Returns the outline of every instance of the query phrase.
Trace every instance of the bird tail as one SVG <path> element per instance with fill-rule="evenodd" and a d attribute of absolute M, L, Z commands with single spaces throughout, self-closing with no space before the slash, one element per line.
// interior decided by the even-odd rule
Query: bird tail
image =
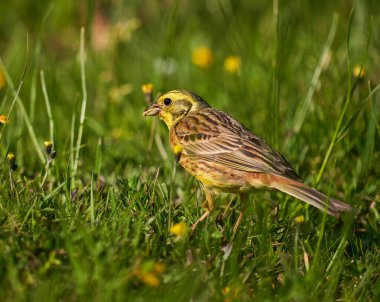
<path fill-rule="evenodd" d="M 286 193 L 303 201 L 323 211 L 327 211 L 328 214 L 338 217 L 341 212 L 345 212 L 352 211 L 352 207 L 349 205 L 338 200 L 328 197 L 324 194 L 312 188 L 307 186 L 300 182 L 287 179 L 281 177 L 281 180 L 274 182 L 272 182 L 271 187 Z"/>

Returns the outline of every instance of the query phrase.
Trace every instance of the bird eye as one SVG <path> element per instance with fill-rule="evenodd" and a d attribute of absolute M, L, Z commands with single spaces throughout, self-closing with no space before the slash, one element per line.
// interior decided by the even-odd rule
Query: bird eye
<path fill-rule="evenodd" d="M 167 107 L 168 106 L 172 103 L 172 99 L 168 98 L 166 98 L 164 99 L 164 103 Z"/>

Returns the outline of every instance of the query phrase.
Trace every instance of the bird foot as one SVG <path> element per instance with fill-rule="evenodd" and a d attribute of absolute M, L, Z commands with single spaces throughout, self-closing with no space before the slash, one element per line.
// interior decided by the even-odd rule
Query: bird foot
<path fill-rule="evenodd" d="M 233 235 L 235 235 L 242 219 L 243 217 L 244 211 L 241 211 L 239 214 L 238 218 L 233 228 Z"/>
<path fill-rule="evenodd" d="M 227 213 L 231 206 L 231 205 L 235 198 L 232 198 L 225 209 L 223 213 L 221 218 L 224 219 Z"/>
<path fill-rule="evenodd" d="M 205 213 L 203 213 L 203 214 L 192 226 L 191 231 L 193 232 L 196 228 L 200 222 L 201 222 L 210 214 L 210 210 L 206 209 Z"/>

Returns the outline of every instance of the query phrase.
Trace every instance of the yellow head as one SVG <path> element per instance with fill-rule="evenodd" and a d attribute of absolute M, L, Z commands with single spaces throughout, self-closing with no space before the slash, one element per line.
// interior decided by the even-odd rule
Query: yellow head
<path fill-rule="evenodd" d="M 191 92 L 184 90 L 174 90 L 160 96 L 157 101 L 144 110 L 144 116 L 157 116 L 165 122 L 169 129 L 178 121 L 183 117 L 192 112 L 195 112 L 202 109 L 210 107 L 202 98 L 195 94 Z"/>

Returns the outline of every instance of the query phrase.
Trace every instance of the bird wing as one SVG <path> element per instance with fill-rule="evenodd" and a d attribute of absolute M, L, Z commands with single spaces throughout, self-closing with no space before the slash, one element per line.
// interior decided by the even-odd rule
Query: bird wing
<path fill-rule="evenodd" d="M 208 161 L 222 164 L 229 168 L 247 172 L 275 174 L 298 180 L 299 178 L 290 165 L 282 155 L 270 146 L 262 139 L 254 135 L 240 123 L 228 115 L 215 109 L 208 108 L 189 115 L 181 119 L 174 127 L 176 139 L 183 149 L 181 153 Z"/>

